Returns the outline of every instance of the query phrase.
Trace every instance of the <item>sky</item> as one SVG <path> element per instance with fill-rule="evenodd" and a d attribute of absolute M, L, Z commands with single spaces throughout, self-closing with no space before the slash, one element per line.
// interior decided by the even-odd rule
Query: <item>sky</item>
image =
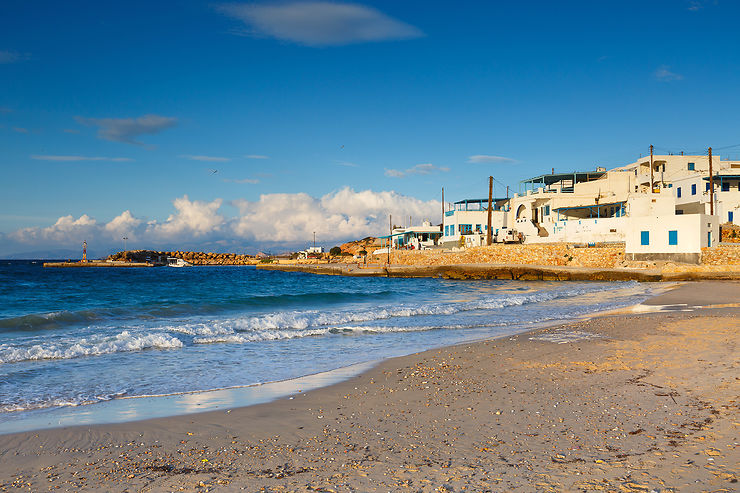
<path fill-rule="evenodd" d="M 447 201 L 486 197 L 488 175 L 496 179 L 495 196 L 518 190 L 520 180 L 546 173 L 613 167 L 633 162 L 653 144 L 658 152 L 704 153 L 709 145 L 724 158 L 740 158 L 740 30 L 740 3 L 728 0 L 604 1 L 387 1 L 121 2 L 5 0 L 0 4 L 0 257 L 79 257 L 83 239 L 92 255 L 106 255 L 126 247 L 251 253 L 305 248 L 313 239 L 328 248 L 346 240 L 387 233 L 389 213 L 398 225 L 440 220 L 442 186 Z"/>

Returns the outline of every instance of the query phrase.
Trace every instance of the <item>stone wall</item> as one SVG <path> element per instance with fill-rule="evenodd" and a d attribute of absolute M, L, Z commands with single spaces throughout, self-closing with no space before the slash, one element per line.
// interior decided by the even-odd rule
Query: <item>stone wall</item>
<path fill-rule="evenodd" d="M 406 250 L 392 251 L 392 263 L 410 265 L 442 265 L 476 263 L 536 265 L 551 266 L 572 266 L 602 268 L 609 268 L 623 265 L 625 259 L 624 246 L 618 246 L 583 248 L 576 248 L 569 244 L 559 243 L 551 244 L 500 244 L 470 248 L 459 252 L 445 252 L 438 250 Z M 384 261 L 385 256 L 381 256 L 380 261 Z"/>
<path fill-rule="evenodd" d="M 702 264 L 707 265 L 740 265 L 740 246 L 726 246 L 721 245 L 710 248 L 702 248 Z"/>

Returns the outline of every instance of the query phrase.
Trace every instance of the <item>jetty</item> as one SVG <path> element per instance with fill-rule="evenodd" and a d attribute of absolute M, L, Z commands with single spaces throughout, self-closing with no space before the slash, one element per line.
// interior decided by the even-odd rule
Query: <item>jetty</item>
<path fill-rule="evenodd" d="M 156 264 L 149 262 L 135 262 L 113 261 L 100 260 L 100 261 L 92 260 L 94 261 L 83 261 L 51 262 L 47 262 L 43 263 L 43 267 L 48 268 L 81 268 L 102 267 L 113 268 L 120 267 L 118 268 L 137 267 L 154 267 Z"/>

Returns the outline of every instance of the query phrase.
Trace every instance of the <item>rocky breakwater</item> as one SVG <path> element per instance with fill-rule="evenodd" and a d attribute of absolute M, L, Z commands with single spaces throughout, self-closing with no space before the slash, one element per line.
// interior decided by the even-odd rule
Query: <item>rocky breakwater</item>
<path fill-rule="evenodd" d="M 199 252 L 187 251 L 164 251 L 142 250 L 119 252 L 109 256 L 106 260 L 133 262 L 141 262 L 166 263 L 166 258 L 180 258 L 194 265 L 255 265 L 259 260 L 254 257 L 249 255 L 230 253 Z"/>

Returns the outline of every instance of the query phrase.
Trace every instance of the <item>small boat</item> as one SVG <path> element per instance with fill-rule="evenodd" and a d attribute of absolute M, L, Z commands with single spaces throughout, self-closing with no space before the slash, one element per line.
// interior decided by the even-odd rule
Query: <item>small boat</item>
<path fill-rule="evenodd" d="M 170 267 L 189 267 L 194 265 L 182 259 L 178 258 L 168 257 L 167 260 L 167 266 Z"/>

